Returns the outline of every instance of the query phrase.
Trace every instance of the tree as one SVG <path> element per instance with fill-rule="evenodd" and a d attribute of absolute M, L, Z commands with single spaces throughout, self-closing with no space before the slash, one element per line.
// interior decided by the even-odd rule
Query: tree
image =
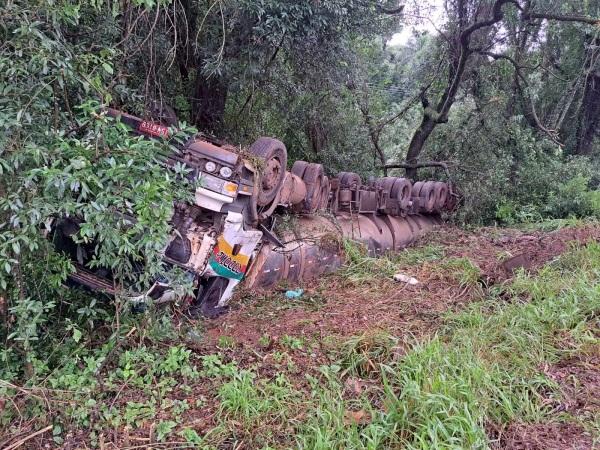
<path fill-rule="evenodd" d="M 511 29 L 524 33 L 528 26 L 543 20 L 589 24 L 598 23 L 597 19 L 581 13 L 558 14 L 540 11 L 531 1 L 503 0 L 450 0 L 445 3 L 449 18 L 440 38 L 447 52 L 445 74 L 445 80 L 438 89 L 427 87 L 423 89 L 420 96 L 422 108 L 422 120 L 413 135 L 407 150 L 406 159 L 408 164 L 415 164 L 428 139 L 439 124 L 447 123 L 450 110 L 456 99 L 467 72 L 476 59 L 475 55 L 485 55 L 495 60 L 508 60 L 515 68 L 514 83 L 523 103 L 528 103 L 523 99 L 524 90 L 521 84 L 522 75 L 520 61 L 507 54 L 497 54 L 492 51 L 504 38 L 499 37 L 500 25 L 504 20 L 507 9 L 512 8 L 518 10 L 521 27 Z M 534 107 L 528 111 L 528 115 L 537 128 L 551 136 L 552 132 L 541 122 Z M 521 52 L 527 46 L 527 37 L 518 38 L 514 35 L 512 40 L 520 43 Z M 590 134 L 588 130 L 582 132 L 580 141 Z M 409 176 L 415 177 L 415 169 L 409 169 Z M 527 107 L 534 106 L 530 101 Z M 521 57 L 517 51 L 517 58 Z"/>

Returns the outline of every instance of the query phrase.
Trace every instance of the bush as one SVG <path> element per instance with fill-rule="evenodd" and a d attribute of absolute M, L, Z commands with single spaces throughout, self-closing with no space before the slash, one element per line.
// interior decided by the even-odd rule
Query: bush
<path fill-rule="evenodd" d="M 454 106 L 448 126 L 438 127 L 421 159 L 451 161 L 451 172 L 459 188 L 464 195 L 464 202 L 456 217 L 457 222 L 472 224 L 511 224 L 557 218 L 600 216 L 598 205 L 598 193 L 594 191 L 597 163 L 586 157 L 565 155 L 562 149 L 526 124 L 522 117 L 505 118 L 502 104 L 493 103 L 483 111 L 479 111 L 471 101 L 466 100 Z"/>
<path fill-rule="evenodd" d="M 185 167 L 176 167 L 174 172 L 164 169 L 164 156 L 173 142 L 141 139 L 130 135 L 126 126 L 106 116 L 100 97 L 110 103 L 114 49 L 98 50 L 98 42 L 86 39 L 68 40 L 66 31 L 74 27 L 85 35 L 89 25 L 78 23 L 76 16 L 81 12 L 89 18 L 110 16 L 110 10 L 87 5 L 83 11 L 73 11 L 60 2 L 42 2 L 39 8 L 9 1 L 6 14 L 0 14 L 0 41 L 8 44 L 0 46 L 0 90 L 2 97 L 0 117 L 0 313 L 8 317 L 0 323 L 0 337 L 5 344 L 0 357 L 0 367 L 6 364 L 10 373 L 0 375 L 11 378 L 23 370 L 31 377 L 40 365 L 48 364 L 57 356 L 53 344 L 68 339 L 80 340 L 84 331 L 90 328 L 111 309 L 103 306 L 102 295 L 92 296 L 63 289 L 63 284 L 73 269 L 71 262 L 54 250 L 47 237 L 51 221 L 58 217 L 80 217 L 85 223 L 75 237 L 82 243 L 102 243 L 91 247 L 91 267 L 104 266 L 112 271 L 116 286 L 149 282 L 167 270 L 162 263 L 162 252 L 170 232 L 169 221 L 174 200 L 186 198 L 191 191 L 184 181 Z M 185 139 L 186 133 L 181 132 L 173 140 Z"/>

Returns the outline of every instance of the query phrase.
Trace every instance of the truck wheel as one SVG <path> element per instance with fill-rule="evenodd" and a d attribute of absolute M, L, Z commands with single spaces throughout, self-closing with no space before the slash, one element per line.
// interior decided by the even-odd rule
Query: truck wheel
<path fill-rule="evenodd" d="M 351 172 L 343 172 L 338 175 L 340 179 L 340 186 L 352 189 L 358 190 L 362 184 L 362 180 L 358 174 Z"/>
<path fill-rule="evenodd" d="M 396 178 L 392 177 L 384 177 L 375 180 L 375 185 L 377 188 L 388 192 L 388 203 L 381 203 L 380 207 L 384 208 L 385 214 L 395 214 L 394 202 L 393 189 L 394 183 L 396 182 Z"/>
<path fill-rule="evenodd" d="M 329 202 L 330 193 L 331 189 L 331 185 L 328 177 L 326 175 L 323 179 L 323 181 L 321 191 L 321 197 L 320 202 L 319 209 L 323 210 L 327 209 Z"/>
<path fill-rule="evenodd" d="M 423 185 L 420 191 L 420 197 L 423 202 L 423 207 L 424 211 L 430 213 L 434 211 L 436 203 L 436 194 L 434 188 L 436 184 L 432 181 L 426 181 Z"/>
<path fill-rule="evenodd" d="M 388 192 L 390 198 L 392 198 L 392 192 L 393 186 L 396 181 L 396 177 L 382 177 L 384 178 L 377 179 L 375 183 L 377 187 Z"/>
<path fill-rule="evenodd" d="M 398 199 L 399 205 L 401 209 L 405 210 L 408 208 L 409 204 L 411 198 L 412 186 L 411 182 L 407 179 L 398 177 L 395 181 L 394 185 L 392 189 L 392 193 L 393 197 Z"/>
<path fill-rule="evenodd" d="M 250 146 L 249 151 L 252 154 L 264 160 L 264 166 L 261 172 L 259 191 L 257 201 L 258 206 L 265 206 L 269 204 L 274 200 L 284 181 L 287 162 L 287 151 L 285 145 L 280 141 L 276 139 L 265 137 L 261 137 Z"/>
<path fill-rule="evenodd" d="M 305 211 L 308 213 L 313 213 L 319 208 L 321 201 L 321 194 L 324 176 L 324 170 L 322 164 L 310 163 L 305 170 L 302 178 L 306 185 L 307 191 L 305 202 Z"/>
<path fill-rule="evenodd" d="M 293 167 L 292 165 L 291 173 L 297 176 L 302 179 L 303 176 L 305 171 L 309 164 L 308 162 L 299 160 L 294 162 Z"/>
<path fill-rule="evenodd" d="M 218 303 L 227 287 L 229 281 L 227 278 L 219 277 L 211 277 L 204 284 L 199 286 L 195 302 L 189 309 L 189 313 L 192 318 L 198 318 L 202 317 L 211 318 L 215 318 L 227 312 L 228 308 L 227 306 L 219 307 Z"/>
<path fill-rule="evenodd" d="M 435 209 L 439 212 L 441 212 L 446 204 L 448 195 L 448 187 L 446 183 L 442 182 L 434 182 L 434 189 L 436 198 L 436 202 Z"/>
<path fill-rule="evenodd" d="M 419 197 L 420 195 L 421 188 L 423 187 L 424 183 L 425 182 L 420 181 L 416 181 L 412 186 L 412 197 Z"/>

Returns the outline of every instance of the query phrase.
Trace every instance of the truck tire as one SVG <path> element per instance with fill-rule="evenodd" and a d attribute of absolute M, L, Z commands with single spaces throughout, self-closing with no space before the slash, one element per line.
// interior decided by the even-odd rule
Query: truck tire
<path fill-rule="evenodd" d="M 321 201 L 322 189 L 324 178 L 324 170 L 322 164 L 310 163 L 305 170 L 302 178 L 306 185 L 307 192 L 305 202 L 305 212 L 309 213 L 313 213 L 320 207 Z"/>
<path fill-rule="evenodd" d="M 393 177 L 384 177 L 379 179 L 375 180 L 375 184 L 376 188 L 380 189 L 387 192 L 389 201 L 386 203 L 381 202 L 380 208 L 383 208 L 385 214 L 395 214 L 398 203 L 392 193 L 393 187 L 397 179 Z"/>
<path fill-rule="evenodd" d="M 249 151 L 252 155 L 256 156 L 264 160 L 264 166 L 261 172 L 259 191 L 257 201 L 257 206 L 267 206 L 275 199 L 284 182 L 287 162 L 287 151 L 285 145 L 280 141 L 276 139 L 265 137 L 261 137 L 250 146 Z"/>
<path fill-rule="evenodd" d="M 318 209 L 323 210 L 327 209 L 329 202 L 330 193 L 331 189 L 331 185 L 328 177 L 324 175 L 321 191 L 321 195 L 320 204 Z"/>
<path fill-rule="evenodd" d="M 358 174 L 351 172 L 343 172 L 338 175 L 340 179 L 340 186 L 344 187 L 358 190 L 362 184 L 362 180 Z"/>
<path fill-rule="evenodd" d="M 420 198 L 422 199 L 423 211 L 430 213 L 434 211 L 436 205 L 436 201 L 435 182 L 431 181 L 426 181 L 423 185 L 420 191 Z"/>
<path fill-rule="evenodd" d="M 446 204 L 448 195 L 448 187 L 446 183 L 442 182 L 434 182 L 434 188 L 436 200 L 435 210 L 440 213 L 444 208 Z"/>
<path fill-rule="evenodd" d="M 382 177 L 384 178 L 377 179 L 376 182 L 376 186 L 386 191 L 388 191 L 390 198 L 392 197 L 392 189 L 396 179 L 395 177 Z"/>
<path fill-rule="evenodd" d="M 417 181 L 412 184 L 411 197 L 412 204 L 411 211 L 414 213 L 423 212 L 423 201 L 420 195 L 421 190 L 424 184 L 425 183 L 421 181 Z"/>
<path fill-rule="evenodd" d="M 408 179 L 399 177 L 394 179 L 395 181 L 391 193 L 393 197 L 398 199 L 398 202 L 400 209 L 404 210 L 408 209 L 411 198 L 412 188 L 412 184 Z"/>
<path fill-rule="evenodd" d="M 308 167 L 309 163 L 305 161 L 304 161 L 299 160 L 294 162 L 293 167 L 292 165 L 291 173 L 299 177 L 300 178 L 302 178 L 307 167 Z"/>
<path fill-rule="evenodd" d="M 203 317 L 213 319 L 229 311 L 227 306 L 218 307 L 218 303 L 225 290 L 227 287 L 229 281 L 227 278 L 219 277 L 211 277 L 199 286 L 195 301 L 189 309 L 188 314 L 193 318 L 198 318 Z"/>

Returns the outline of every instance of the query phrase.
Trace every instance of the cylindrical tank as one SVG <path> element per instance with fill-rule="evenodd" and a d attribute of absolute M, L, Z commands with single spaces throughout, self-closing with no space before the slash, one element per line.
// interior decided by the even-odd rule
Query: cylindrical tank
<path fill-rule="evenodd" d="M 283 252 L 275 251 L 271 243 L 266 243 L 259 252 L 252 262 L 249 271 L 246 276 L 246 285 L 251 288 L 259 287 L 264 288 L 273 286 L 282 279 L 288 270 L 288 261 Z"/>
<path fill-rule="evenodd" d="M 246 285 L 250 288 L 270 288 L 283 279 L 293 282 L 300 282 L 316 278 L 322 274 L 336 271 L 343 264 L 343 253 L 340 240 L 341 236 L 340 230 L 336 224 L 331 220 L 321 216 L 308 216 L 299 218 L 296 227 L 283 233 L 282 240 L 285 245 L 281 248 L 269 243 L 264 245 L 251 264 L 246 280 Z"/>
<path fill-rule="evenodd" d="M 415 235 L 408 222 L 406 218 L 402 217 L 386 216 L 382 216 L 383 220 L 386 221 L 392 232 L 394 240 L 394 250 L 397 251 L 402 249 L 408 246 L 415 239 Z"/>
<path fill-rule="evenodd" d="M 373 238 L 378 241 L 382 254 L 386 254 L 394 251 L 394 239 L 393 234 L 387 222 L 382 218 L 386 216 L 370 215 L 367 217 L 372 220 L 375 224 L 379 232 L 380 233 Z"/>
<path fill-rule="evenodd" d="M 373 221 L 369 219 L 364 215 L 360 214 L 352 214 L 345 213 L 339 213 L 336 217 L 337 221 L 341 228 L 344 237 L 360 242 L 366 245 L 369 256 L 378 256 L 384 253 L 382 242 L 378 239 L 381 233 Z"/>

